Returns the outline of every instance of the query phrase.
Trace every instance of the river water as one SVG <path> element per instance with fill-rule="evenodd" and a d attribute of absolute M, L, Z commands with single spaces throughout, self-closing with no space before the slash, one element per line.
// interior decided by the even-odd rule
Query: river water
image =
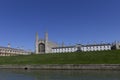
<path fill-rule="evenodd" d="M 106 71 L 102 70 L 103 71 L 99 70 L 2 70 L 4 69 L 0 70 L 0 80 L 120 80 L 120 71 L 110 71 L 106 70 L 108 71 L 104 70 Z"/>

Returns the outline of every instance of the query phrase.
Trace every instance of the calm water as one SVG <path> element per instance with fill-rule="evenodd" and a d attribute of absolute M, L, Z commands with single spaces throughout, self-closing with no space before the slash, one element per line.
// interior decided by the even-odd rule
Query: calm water
<path fill-rule="evenodd" d="M 88 70 L 90 71 L 84 70 L 0 70 L 0 80 L 120 80 L 120 71 L 92 71 Z"/>

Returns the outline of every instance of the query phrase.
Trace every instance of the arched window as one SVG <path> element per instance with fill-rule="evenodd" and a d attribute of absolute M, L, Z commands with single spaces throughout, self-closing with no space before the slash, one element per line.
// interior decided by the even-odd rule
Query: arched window
<path fill-rule="evenodd" d="M 41 43 L 39 45 L 39 50 L 38 48 L 39 52 L 40 52 L 44 53 L 45 51 L 45 44 Z"/>

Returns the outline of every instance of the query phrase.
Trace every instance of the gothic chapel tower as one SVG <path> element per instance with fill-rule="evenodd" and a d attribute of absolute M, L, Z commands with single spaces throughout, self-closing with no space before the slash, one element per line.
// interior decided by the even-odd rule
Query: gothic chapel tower
<path fill-rule="evenodd" d="M 40 54 L 51 53 L 52 52 L 52 48 L 55 47 L 59 46 L 57 44 L 50 41 L 48 41 L 48 33 L 46 32 L 44 36 L 44 39 L 39 39 L 38 34 L 37 32 L 36 34 L 35 47 L 35 52 L 36 54 Z"/>
<path fill-rule="evenodd" d="M 48 40 L 48 33 L 46 31 L 44 38 L 45 39 L 39 39 L 38 34 L 37 32 L 36 34 L 35 47 L 35 52 L 36 54 L 40 54 L 49 53 Z"/>
<path fill-rule="evenodd" d="M 46 31 L 45 36 L 45 53 L 49 53 L 48 42 L 48 33 Z"/>
<path fill-rule="evenodd" d="M 38 33 L 36 33 L 36 37 L 35 46 L 35 53 L 38 54 L 38 39 L 39 41 Z"/>

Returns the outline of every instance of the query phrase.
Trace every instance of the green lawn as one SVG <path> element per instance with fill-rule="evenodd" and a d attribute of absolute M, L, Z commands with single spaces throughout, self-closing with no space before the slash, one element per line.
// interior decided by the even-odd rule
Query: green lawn
<path fill-rule="evenodd" d="M 120 64 L 120 50 L 114 50 L 110 51 L 104 51 L 88 52 L 80 52 L 68 53 L 64 53 L 48 54 L 35 55 L 19 56 L 14 56 L 0 57 L 0 64 Z"/>

